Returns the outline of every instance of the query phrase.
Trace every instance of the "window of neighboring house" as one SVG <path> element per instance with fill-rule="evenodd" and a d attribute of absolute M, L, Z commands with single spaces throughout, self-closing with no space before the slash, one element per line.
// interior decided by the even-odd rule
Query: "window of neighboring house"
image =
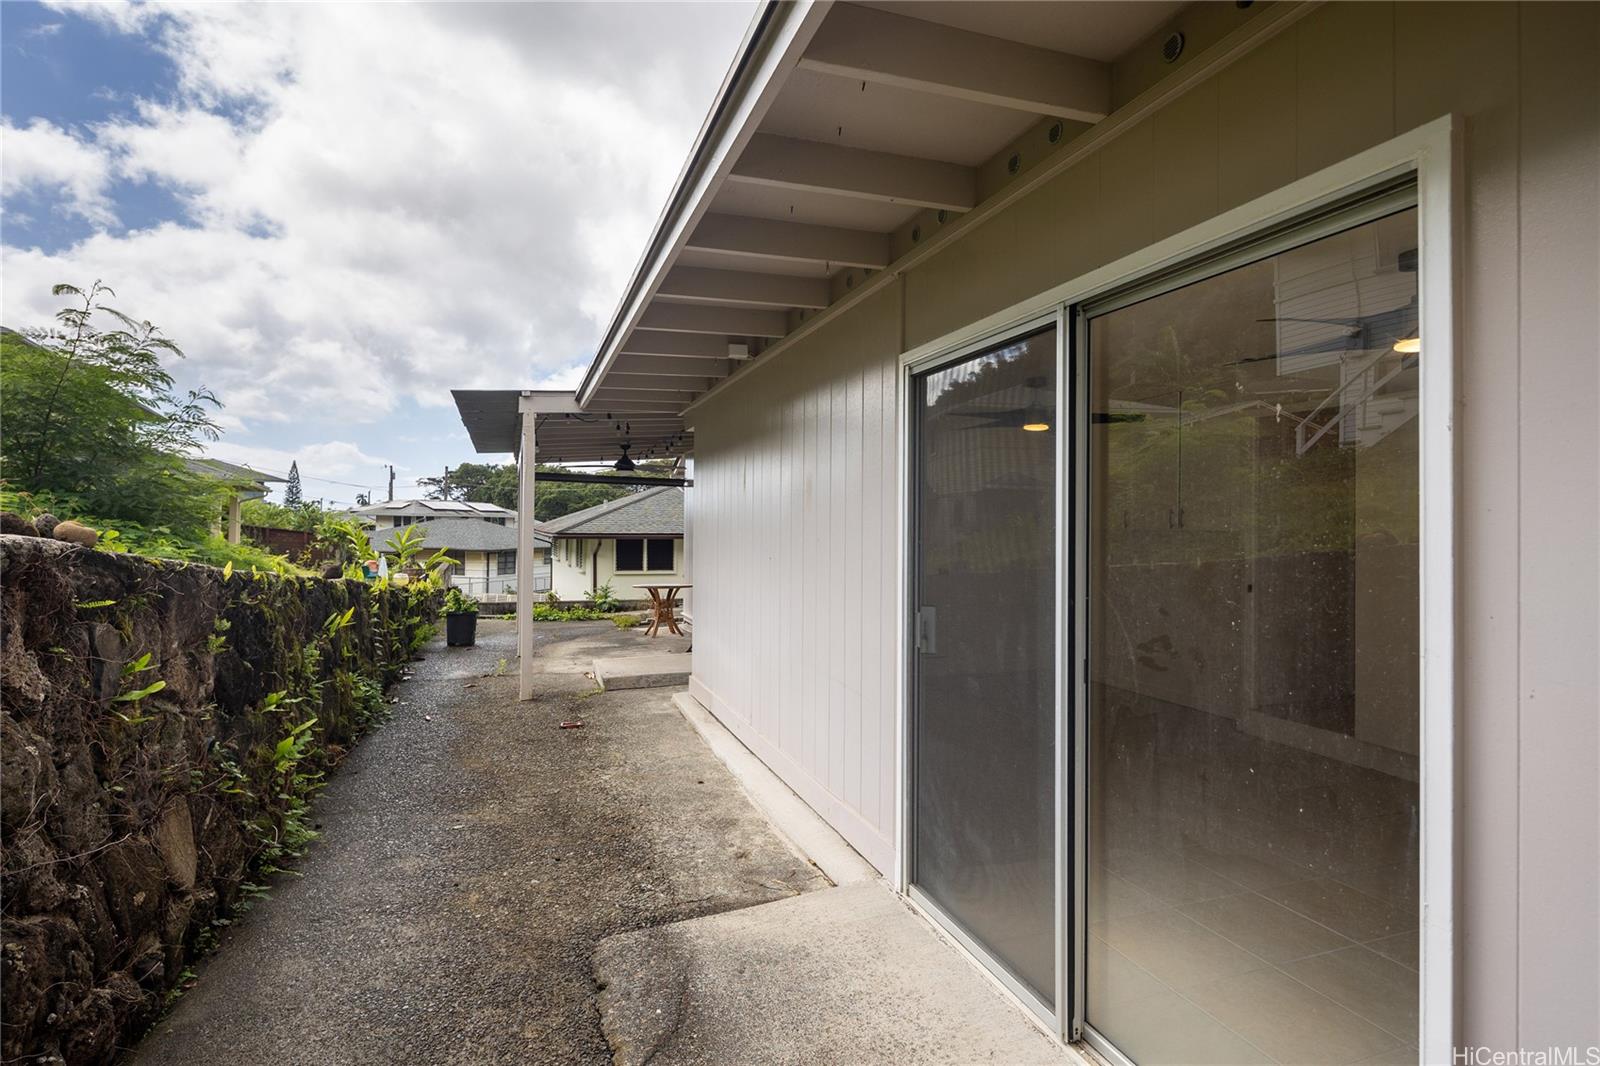
<path fill-rule="evenodd" d="M 497 574 L 502 575 L 516 574 L 516 566 L 517 554 L 515 550 L 501 551 L 497 553 Z"/>
<path fill-rule="evenodd" d="M 616 542 L 616 570 L 620 572 L 669 572 L 675 569 L 675 557 L 674 540 L 667 538 L 619 538 Z"/>
<path fill-rule="evenodd" d="M 450 575 L 455 576 L 463 576 L 465 573 L 465 562 L 459 559 L 451 558 L 449 568 Z"/>
<path fill-rule="evenodd" d="M 575 546 L 577 569 L 581 572 L 586 572 L 587 555 L 585 549 L 584 541 L 578 540 L 574 542 Z"/>

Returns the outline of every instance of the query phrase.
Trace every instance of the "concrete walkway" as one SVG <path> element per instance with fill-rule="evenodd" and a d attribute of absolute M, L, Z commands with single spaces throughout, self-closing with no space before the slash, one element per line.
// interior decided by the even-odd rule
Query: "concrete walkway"
<path fill-rule="evenodd" d="M 238 924 L 193 988 L 128 1057 L 136 1064 L 610 1063 L 596 1008 L 591 956 L 600 940 L 614 933 L 786 898 L 828 883 L 784 844 L 661 689 L 599 693 L 587 673 L 595 659 L 640 649 L 642 638 L 601 623 L 544 624 L 537 630 L 541 701 L 515 701 L 515 626 L 483 618 L 473 650 L 431 645 L 413 680 L 398 686 L 394 719 L 358 745 L 315 808 L 323 834 L 293 878 L 278 879 L 271 896 Z M 562 721 L 583 721 L 582 729 L 560 729 Z"/>
<path fill-rule="evenodd" d="M 1002 1063 L 1011 1066 L 1078 1063 L 1083 1060 L 1050 1040 L 881 881 L 867 881 L 730 913 L 617 935 L 603 942 L 595 958 L 602 1015 L 619 1066 L 706 1066 L 729 1063 L 751 1066 L 809 1063 L 969 1064 Z"/>

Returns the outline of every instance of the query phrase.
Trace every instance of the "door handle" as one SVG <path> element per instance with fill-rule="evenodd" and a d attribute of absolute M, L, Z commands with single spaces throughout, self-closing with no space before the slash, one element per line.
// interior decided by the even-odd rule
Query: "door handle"
<path fill-rule="evenodd" d="M 917 608 L 915 616 L 915 641 L 916 649 L 919 653 L 932 655 L 937 653 L 937 617 L 936 608 L 929 606 Z"/>

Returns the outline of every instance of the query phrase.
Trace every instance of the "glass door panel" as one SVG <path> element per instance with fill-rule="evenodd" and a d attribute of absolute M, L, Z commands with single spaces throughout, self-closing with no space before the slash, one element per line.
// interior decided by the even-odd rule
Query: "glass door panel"
<path fill-rule="evenodd" d="M 1416 1043 L 1419 834 L 1418 360 L 1417 219 L 1411 209 L 1089 319 L 1088 780 L 1085 1020 L 1135 1062 L 1345 1062 L 1406 1052 Z"/>
<path fill-rule="evenodd" d="M 912 884 L 1047 1006 L 1054 1001 L 1056 944 L 1055 818 L 1056 626 L 1056 330 L 1054 326 L 914 377 L 913 475 L 914 629 L 912 703 Z"/>

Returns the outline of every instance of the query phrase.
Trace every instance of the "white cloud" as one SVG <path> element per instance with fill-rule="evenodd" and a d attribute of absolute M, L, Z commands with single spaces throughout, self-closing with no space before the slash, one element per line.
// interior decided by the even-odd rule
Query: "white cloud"
<path fill-rule="evenodd" d="M 115 216 L 106 192 L 111 175 L 110 161 L 105 149 L 41 118 L 36 118 L 25 126 L 14 126 L 9 119 L 0 118 L 0 194 L 9 197 L 30 193 L 59 194 L 65 210 L 100 226 L 115 222 Z"/>
<path fill-rule="evenodd" d="M 587 369 L 588 363 L 576 363 L 548 373 L 534 381 L 530 387 L 539 390 L 573 390 L 579 385 Z"/>
<path fill-rule="evenodd" d="M 337 440 L 300 445 L 290 449 L 267 446 L 256 446 L 232 443 L 225 440 L 211 445 L 206 450 L 206 454 L 214 458 L 245 465 L 262 472 L 281 476 L 286 475 L 292 463 L 296 463 L 303 479 L 335 479 L 356 484 L 375 484 L 386 478 L 386 459 L 368 454 L 353 442 Z M 335 491 L 332 495 L 348 495 Z"/>
<path fill-rule="evenodd" d="M 58 252 L 6 247 L 4 319 L 9 326 L 43 322 L 55 308 L 49 285 L 102 278 L 117 288 L 120 308 L 155 322 L 189 354 L 180 374 L 213 387 L 237 424 L 292 435 L 309 410 L 355 424 L 379 421 L 408 398 L 428 407 L 449 404 L 448 389 L 573 381 L 591 355 L 739 40 L 751 8 L 744 5 L 233 5 L 64 7 L 122 32 L 152 34 L 177 68 L 175 99 L 146 102 L 81 138 L 49 126 L 15 145 L 6 129 L 6 185 L 61 187 L 73 209 L 108 227 L 112 208 L 102 199 L 110 179 L 156 183 L 177 195 L 189 217 L 124 233 L 102 230 Z"/>

